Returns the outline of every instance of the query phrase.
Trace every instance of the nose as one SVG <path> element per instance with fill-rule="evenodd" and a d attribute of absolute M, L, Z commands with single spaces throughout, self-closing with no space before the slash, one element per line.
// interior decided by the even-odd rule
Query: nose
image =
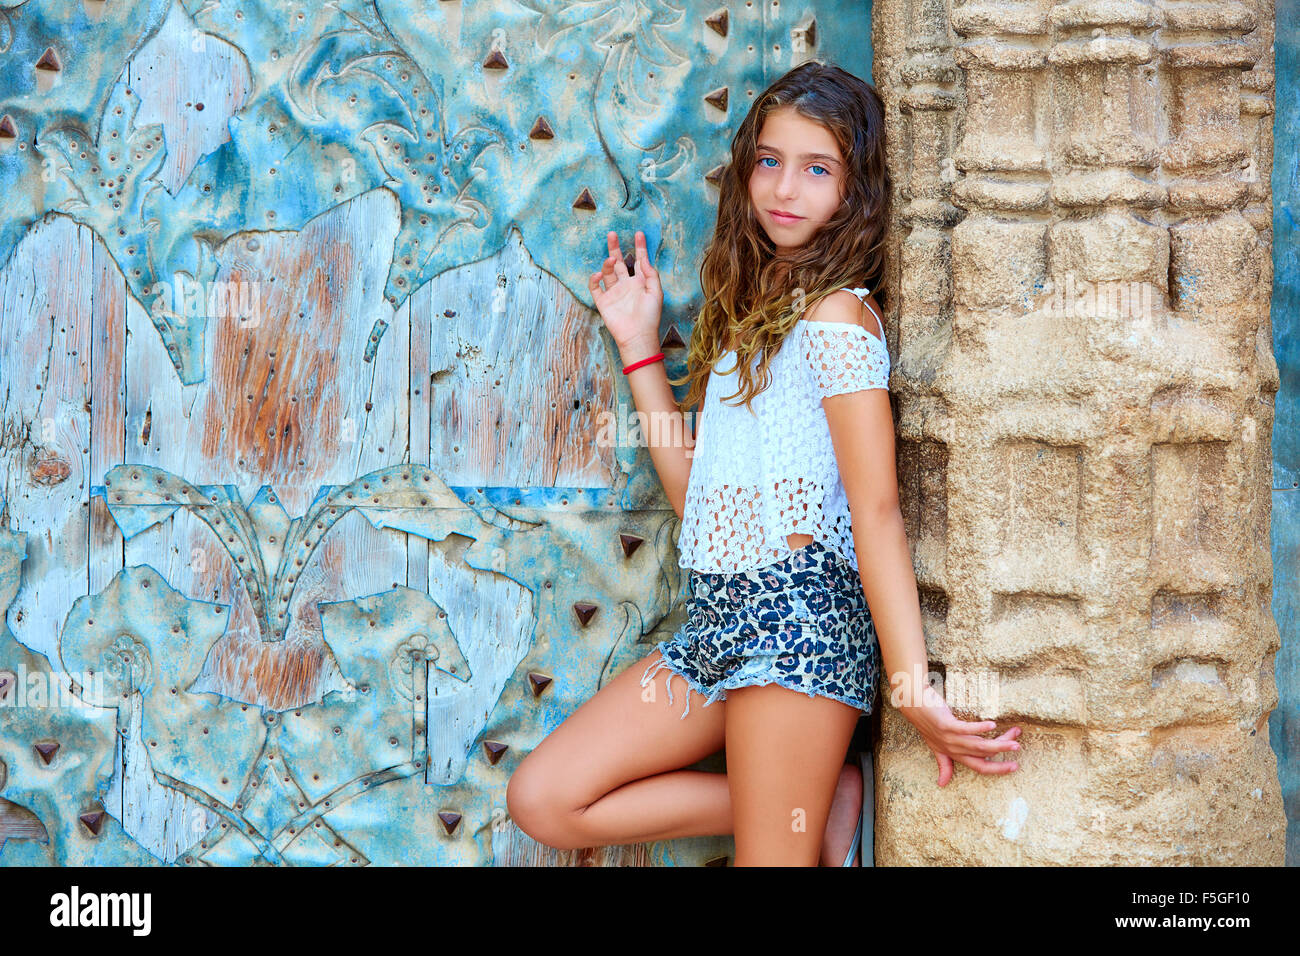
<path fill-rule="evenodd" d="M 794 198 L 797 192 L 797 181 L 796 177 L 797 173 L 788 166 L 782 169 L 781 174 L 778 178 L 775 192 L 777 196 L 784 198 Z"/>

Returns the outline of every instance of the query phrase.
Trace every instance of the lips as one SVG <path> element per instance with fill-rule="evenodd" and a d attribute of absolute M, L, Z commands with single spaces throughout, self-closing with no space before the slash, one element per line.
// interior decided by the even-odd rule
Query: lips
<path fill-rule="evenodd" d="M 769 215 L 779 223 L 787 224 L 797 222 L 803 218 L 794 215 L 775 210 L 769 210 Z"/>

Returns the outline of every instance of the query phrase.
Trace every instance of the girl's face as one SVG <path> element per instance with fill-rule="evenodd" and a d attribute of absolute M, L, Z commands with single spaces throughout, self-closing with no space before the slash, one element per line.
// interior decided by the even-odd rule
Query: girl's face
<path fill-rule="evenodd" d="M 776 108 L 766 116 L 758 136 L 755 165 L 749 180 L 749 192 L 755 215 L 780 254 L 787 254 L 802 246 L 835 212 L 843 201 L 844 162 L 835 139 L 825 127 L 801 115 L 790 106 Z"/>

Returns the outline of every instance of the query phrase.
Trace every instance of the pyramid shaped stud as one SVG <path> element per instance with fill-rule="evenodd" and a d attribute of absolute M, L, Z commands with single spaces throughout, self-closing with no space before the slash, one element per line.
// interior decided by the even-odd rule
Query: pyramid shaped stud
<path fill-rule="evenodd" d="M 61 745 L 56 742 L 43 742 L 34 745 L 34 749 L 41 758 L 45 765 L 49 765 L 59 750 Z"/>
<path fill-rule="evenodd" d="M 597 208 L 594 198 L 588 188 L 584 187 L 578 198 L 573 202 L 572 207 L 576 209 L 593 210 Z"/>
<path fill-rule="evenodd" d="M 729 13 L 727 9 L 723 8 L 712 14 L 705 19 L 705 23 L 721 37 L 726 37 L 728 33 Z"/>
<path fill-rule="evenodd" d="M 802 50 L 810 51 L 816 46 L 816 23 L 815 19 L 810 19 L 806 24 L 794 28 L 791 32 L 793 41 L 797 44 L 802 43 Z"/>
<path fill-rule="evenodd" d="M 36 69 L 54 72 L 58 72 L 62 70 L 62 64 L 55 50 L 51 47 L 47 47 L 38 61 L 35 66 Z"/>
<path fill-rule="evenodd" d="M 728 96 L 728 87 L 721 87 L 711 92 L 705 96 L 705 101 L 719 110 L 725 112 L 727 108 Z"/>
<path fill-rule="evenodd" d="M 598 608 L 598 605 L 585 602 L 575 602 L 573 607 L 582 626 L 586 627 Z"/>
<path fill-rule="evenodd" d="M 462 818 L 462 814 L 452 811 L 440 811 L 437 815 L 447 834 L 450 835 L 456 830 Z"/>
<path fill-rule="evenodd" d="M 528 678 L 534 697 L 539 697 L 546 689 L 551 684 L 553 679 L 549 676 L 534 672 L 528 672 Z"/>
<path fill-rule="evenodd" d="M 529 133 L 529 137 L 536 140 L 549 139 L 554 139 L 554 132 L 551 126 L 543 116 L 538 117 Z"/>
<path fill-rule="evenodd" d="M 80 814 L 79 818 L 93 836 L 98 836 L 101 831 L 105 814 L 103 810 Z"/>
<path fill-rule="evenodd" d="M 509 749 L 507 745 L 498 741 L 490 740 L 484 740 L 483 745 L 488 760 L 491 765 L 496 765 L 499 761 L 504 753 Z"/>
<path fill-rule="evenodd" d="M 644 538 L 634 535 L 620 533 L 620 541 L 625 557 L 631 557 L 644 541 Z"/>
<path fill-rule="evenodd" d="M 661 342 L 661 348 L 678 348 L 685 347 L 685 343 L 681 337 L 675 324 L 669 326 L 669 330 Z"/>
<path fill-rule="evenodd" d="M 484 69 L 504 70 L 508 69 L 508 64 L 503 54 L 498 50 L 493 50 L 485 60 L 482 65 Z"/>
<path fill-rule="evenodd" d="M 721 164 L 714 167 L 705 174 L 706 181 L 718 188 L 725 170 L 725 164 Z"/>

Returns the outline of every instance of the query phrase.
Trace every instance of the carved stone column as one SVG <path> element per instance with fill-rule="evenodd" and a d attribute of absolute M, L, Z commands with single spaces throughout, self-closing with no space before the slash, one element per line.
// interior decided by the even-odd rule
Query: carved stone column
<path fill-rule="evenodd" d="M 1270 325 L 1273 8 L 1268 3 L 1088 1 L 1059 4 L 877 0 L 874 12 L 875 79 L 887 103 L 891 159 L 897 182 L 892 317 L 899 419 L 898 466 L 931 660 L 960 716 L 1022 726 L 1020 769 L 1007 776 L 981 776 L 963 766 L 941 791 L 934 757 L 910 724 L 885 706 L 877 767 L 876 864 L 1282 864 L 1286 826 L 1267 719 L 1277 702 L 1272 666 L 1280 635 L 1272 617 L 1269 533 L 1273 396 L 1279 385 Z"/>

